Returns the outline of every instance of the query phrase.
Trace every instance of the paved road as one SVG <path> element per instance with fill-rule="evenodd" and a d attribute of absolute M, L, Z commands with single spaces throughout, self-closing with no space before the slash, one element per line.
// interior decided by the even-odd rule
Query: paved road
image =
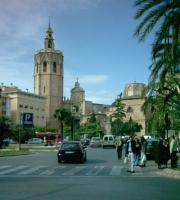
<path fill-rule="evenodd" d="M 104 200 L 109 199 L 113 200 L 118 199 L 128 199 L 165 200 L 169 199 L 174 200 L 179 199 L 179 195 L 180 181 L 173 179 L 168 179 L 160 177 L 157 173 L 157 167 L 152 160 L 146 168 L 142 168 L 136 167 L 136 173 L 130 175 L 127 171 L 127 167 L 119 160 L 116 159 L 115 149 L 90 149 L 87 150 L 88 159 L 85 164 L 57 164 L 56 152 L 37 153 L 32 155 L 24 156 L 0 158 L 0 199 L 12 200 L 49 199 L 76 200 L 85 199 L 102 199 Z"/>

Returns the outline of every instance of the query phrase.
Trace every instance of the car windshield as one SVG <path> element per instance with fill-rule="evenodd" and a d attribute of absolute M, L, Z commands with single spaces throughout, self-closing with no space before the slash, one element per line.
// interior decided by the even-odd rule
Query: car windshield
<path fill-rule="evenodd" d="M 61 147 L 61 150 L 76 150 L 80 148 L 78 143 L 63 143 Z"/>
<path fill-rule="evenodd" d="M 101 140 L 99 139 L 101 138 L 92 138 L 92 140 L 97 141 Z"/>

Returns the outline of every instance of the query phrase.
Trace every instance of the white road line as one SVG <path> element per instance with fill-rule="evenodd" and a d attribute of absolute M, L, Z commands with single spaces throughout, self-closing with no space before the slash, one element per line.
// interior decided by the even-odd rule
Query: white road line
<path fill-rule="evenodd" d="M 0 172 L 0 175 L 3 175 L 8 174 L 19 170 L 29 167 L 27 166 L 22 166 L 24 165 L 16 167 L 9 169 L 5 170 Z"/>
<path fill-rule="evenodd" d="M 120 175 L 121 171 L 123 167 L 124 166 L 113 166 L 113 167 L 109 175 Z"/>
<path fill-rule="evenodd" d="M 101 172 L 104 168 L 104 166 L 95 166 L 94 168 L 87 173 L 85 174 L 88 175 L 96 175 Z"/>
<path fill-rule="evenodd" d="M 39 169 L 47 167 L 48 166 L 36 166 L 38 167 L 34 167 L 27 170 L 23 171 L 17 174 L 20 175 L 25 175 L 32 174 L 34 172 L 38 171 Z"/>
<path fill-rule="evenodd" d="M 47 175 L 47 176 L 51 175 L 57 171 L 59 169 L 63 169 L 67 167 L 64 166 L 57 166 L 59 167 L 54 167 L 56 168 L 46 170 L 40 173 L 40 175 Z"/>
<path fill-rule="evenodd" d="M 86 168 L 86 166 L 78 166 L 68 171 L 63 173 L 62 175 L 73 175 Z"/>
<path fill-rule="evenodd" d="M 5 169 L 11 167 L 11 165 L 3 165 L 5 166 L 0 166 L 0 170 L 3 169 Z"/>

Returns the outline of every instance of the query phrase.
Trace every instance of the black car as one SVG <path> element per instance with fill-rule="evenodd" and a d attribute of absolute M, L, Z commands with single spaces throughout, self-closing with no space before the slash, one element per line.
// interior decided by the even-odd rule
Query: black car
<path fill-rule="evenodd" d="M 58 161 L 58 163 L 65 162 L 77 162 L 84 163 L 86 160 L 86 151 L 84 147 L 83 147 L 79 141 L 65 141 L 67 142 L 63 141 L 61 145 L 57 155 Z"/>
<path fill-rule="evenodd" d="M 153 160 L 156 159 L 156 155 L 159 141 L 158 139 L 148 139 L 150 140 L 145 140 L 147 141 L 146 152 L 146 156 L 148 160 L 152 160 L 151 159 Z"/>

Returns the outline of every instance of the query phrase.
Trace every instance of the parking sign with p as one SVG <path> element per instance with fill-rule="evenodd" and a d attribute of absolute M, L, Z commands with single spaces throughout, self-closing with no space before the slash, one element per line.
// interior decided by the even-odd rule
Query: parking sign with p
<path fill-rule="evenodd" d="M 33 113 L 23 113 L 23 127 L 25 128 L 29 128 L 33 127 Z"/>

